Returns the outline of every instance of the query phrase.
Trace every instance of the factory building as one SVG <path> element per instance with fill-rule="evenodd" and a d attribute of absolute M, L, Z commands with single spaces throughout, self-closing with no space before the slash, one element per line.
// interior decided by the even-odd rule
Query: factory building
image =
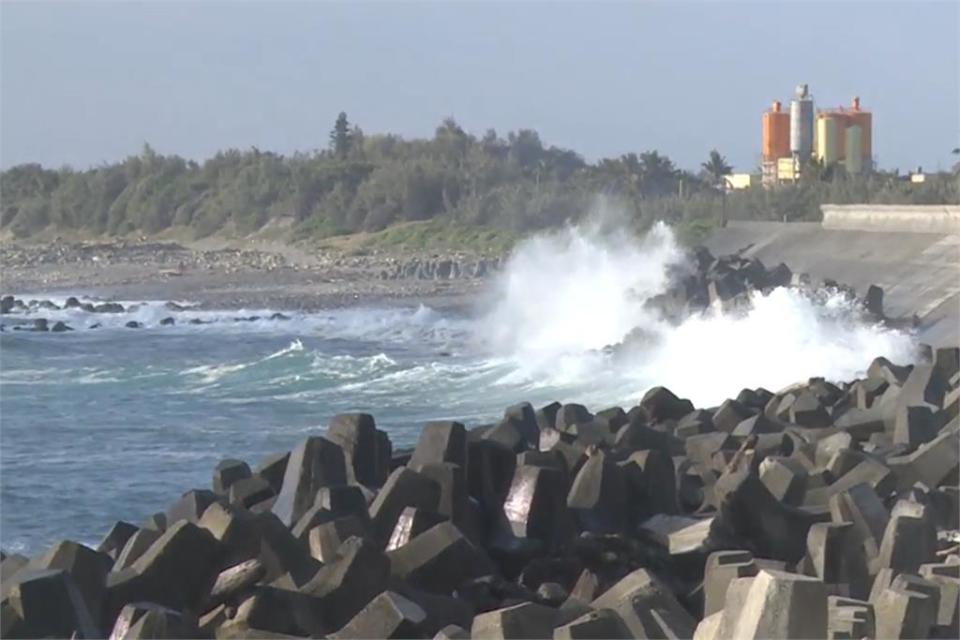
<path fill-rule="evenodd" d="M 872 113 L 861 109 L 859 98 L 854 98 L 850 108 L 839 108 L 816 111 L 808 85 L 802 84 L 797 87 L 788 112 L 783 112 L 780 101 L 774 101 L 771 108 L 762 115 L 762 155 L 761 172 L 763 185 L 771 185 L 793 182 L 799 179 L 811 159 L 815 159 L 824 166 L 841 165 L 850 175 L 872 170 Z"/>

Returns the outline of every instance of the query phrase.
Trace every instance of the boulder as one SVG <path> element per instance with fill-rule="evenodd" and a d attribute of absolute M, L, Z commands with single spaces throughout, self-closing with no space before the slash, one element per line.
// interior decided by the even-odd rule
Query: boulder
<path fill-rule="evenodd" d="M 211 491 L 207 490 L 190 490 L 182 495 L 178 501 L 169 507 L 166 513 L 166 521 L 169 527 L 178 521 L 183 520 L 196 524 L 209 506 L 218 499 L 217 495 Z"/>
<path fill-rule="evenodd" d="M 828 596 L 828 632 L 827 637 L 831 640 L 837 640 L 853 638 L 876 638 L 874 608 L 870 602 L 839 596 Z"/>
<path fill-rule="evenodd" d="M 334 629 L 341 628 L 378 594 L 385 590 L 390 572 L 390 560 L 375 544 L 361 538 L 351 537 L 341 545 L 336 558 L 322 567 L 311 580 L 300 588 L 301 592 L 318 599 L 324 620 Z"/>
<path fill-rule="evenodd" d="M 107 577 L 113 563 L 107 554 L 95 551 L 81 544 L 71 541 L 61 541 L 50 548 L 47 552 L 31 561 L 27 567 L 28 570 L 61 570 L 66 572 L 72 579 L 83 599 L 95 626 L 101 627 L 100 615 L 102 610 Z"/>
<path fill-rule="evenodd" d="M 138 603 L 125 606 L 121 611 L 114 625 L 109 640 L 122 640 L 168 638 L 180 638 L 199 637 L 200 631 L 195 618 L 181 612 L 151 603 Z"/>
<path fill-rule="evenodd" d="M 329 562 L 335 559 L 338 550 L 345 541 L 351 537 L 366 538 L 371 540 L 369 523 L 356 515 L 348 515 L 324 523 L 312 528 L 307 535 L 307 540 L 311 556 L 321 562 Z"/>
<path fill-rule="evenodd" d="M 347 484 L 347 462 L 344 451 L 341 446 L 328 439 L 321 437 L 309 437 L 293 450 L 287 463 L 282 486 L 273 507 L 273 513 L 288 527 L 293 526 L 311 506 L 320 487 Z"/>
<path fill-rule="evenodd" d="M 567 488 L 563 473 L 554 469 L 532 466 L 518 466 L 515 472 L 509 492 L 503 505 L 503 512 L 508 533 L 515 537 L 538 540 L 549 546 L 558 541 L 561 532 L 562 520 L 566 507 Z"/>
<path fill-rule="evenodd" d="M 256 475 L 246 478 L 241 478 L 236 480 L 230 484 L 227 499 L 231 505 L 240 506 L 250 509 L 255 505 L 275 497 L 276 492 L 272 485 L 262 476 Z"/>
<path fill-rule="evenodd" d="M 588 612 L 569 623 L 555 628 L 553 634 L 553 640 L 579 640 L 628 639 L 633 637 L 630 631 L 616 612 L 610 609 L 601 609 L 594 611 Z"/>
<path fill-rule="evenodd" d="M 226 495 L 234 482 L 251 477 L 252 473 L 248 464 L 244 461 L 233 459 L 226 459 L 217 464 L 213 474 L 212 485 L 214 493 L 221 495 Z"/>
<path fill-rule="evenodd" d="M 591 454 L 574 479 L 566 500 L 567 507 L 571 510 L 581 530 L 602 533 L 615 533 L 623 530 L 626 524 L 627 507 L 626 482 L 623 470 L 601 451 L 596 451 Z"/>
<path fill-rule="evenodd" d="M 687 638 L 692 637 L 697 622 L 680 604 L 663 582 L 647 569 L 639 569 L 629 574 L 603 593 L 590 604 L 595 609 L 608 608 L 614 610 L 620 617 L 629 630 L 632 637 L 670 637 Z"/>
<path fill-rule="evenodd" d="M 114 560 L 131 536 L 139 530 L 135 525 L 124 521 L 117 521 L 104 537 L 96 549 L 97 552 L 105 553 Z"/>
<path fill-rule="evenodd" d="M 407 467 L 401 467 L 392 472 L 369 507 L 369 512 L 373 527 L 374 537 L 382 547 L 386 545 L 403 510 L 409 506 L 430 511 L 436 511 L 439 505 L 442 490 L 436 481 Z"/>
<path fill-rule="evenodd" d="M 169 527 L 130 568 L 108 574 L 106 597 L 106 619 L 110 620 L 127 604 L 143 601 L 151 602 L 179 610 L 189 608 L 195 611 L 209 591 L 218 573 L 221 560 L 221 546 L 209 531 L 185 520 L 180 520 Z"/>
<path fill-rule="evenodd" d="M 727 589 L 732 581 L 739 578 L 756 576 L 758 569 L 750 552 L 738 550 L 715 551 L 708 556 L 704 569 L 703 588 L 704 599 L 703 619 L 723 610 L 725 604 Z"/>
<path fill-rule="evenodd" d="M 363 413 L 338 414 L 330 420 L 326 435 L 327 439 L 340 445 L 344 455 L 347 469 L 347 478 L 349 482 L 356 482 L 371 487 L 382 485 L 386 479 L 389 468 L 389 454 L 385 459 L 381 459 L 381 453 L 378 441 L 376 425 L 373 416 Z"/>
<path fill-rule="evenodd" d="M 286 469 L 290 456 L 290 452 L 283 452 L 270 455 L 263 459 L 255 468 L 254 473 L 268 482 L 275 492 L 279 492 L 282 487 Z"/>
<path fill-rule="evenodd" d="M 415 537 L 406 544 L 389 552 L 392 574 L 413 586 L 433 593 L 450 594 L 466 580 L 491 573 L 495 570 L 485 551 L 476 547 L 450 522 L 442 522 Z"/>
<path fill-rule="evenodd" d="M 18 638 L 69 637 L 94 638 L 103 637 L 75 581 L 66 571 L 59 569 L 32 570 L 28 569 L 19 572 L 3 585 L 4 592 L 2 618 L 3 636 Z"/>
<path fill-rule="evenodd" d="M 766 569 L 761 569 L 755 577 L 733 579 L 729 588 L 724 608 L 715 635 L 707 636 L 718 639 L 734 637 L 739 638 L 826 638 L 828 622 L 827 602 L 828 592 L 825 584 L 812 577 Z M 701 637 L 699 630 L 696 637 Z"/>
<path fill-rule="evenodd" d="M 694 410 L 692 403 L 686 399 L 680 399 L 665 387 L 654 387 L 647 391 L 641 400 L 640 405 L 644 413 L 651 422 L 659 422 L 670 419 L 677 420 Z"/>
<path fill-rule="evenodd" d="M 406 638 L 419 638 L 426 637 L 423 631 L 423 624 L 426 620 L 426 613 L 418 604 L 393 591 L 385 591 L 373 599 L 342 628 L 327 637 L 336 639 L 377 638 L 386 640 Z"/>
<path fill-rule="evenodd" d="M 162 532 L 151 529 L 144 528 L 139 530 L 129 538 L 127 542 L 117 555 L 117 557 L 112 567 L 112 571 L 119 571 L 131 567 L 136 560 L 139 559 L 148 548 L 161 537 Z"/>
<path fill-rule="evenodd" d="M 422 465 L 429 463 L 453 463 L 465 469 L 467 462 L 467 443 L 466 430 L 463 424 L 453 421 L 444 422 L 428 422 L 421 431 L 417 445 L 408 464 L 412 469 L 419 470 Z"/>
<path fill-rule="evenodd" d="M 441 522 L 448 521 L 448 517 L 436 512 L 410 507 L 406 507 L 401 514 L 386 546 L 387 551 L 395 550 L 405 545 L 417 536 Z"/>
<path fill-rule="evenodd" d="M 471 630 L 471 639 L 476 640 L 496 640 L 542 638 L 548 638 L 552 637 L 556 615 L 556 610 L 548 607 L 530 602 L 520 604 L 479 614 L 474 618 Z"/>

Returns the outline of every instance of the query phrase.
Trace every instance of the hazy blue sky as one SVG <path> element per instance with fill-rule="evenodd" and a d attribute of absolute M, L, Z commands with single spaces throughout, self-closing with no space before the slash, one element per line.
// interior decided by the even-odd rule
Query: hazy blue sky
<path fill-rule="evenodd" d="M 796 83 L 808 82 L 819 106 L 846 104 L 855 93 L 874 114 L 875 153 L 882 167 L 951 166 L 950 150 L 960 143 L 960 2 L 845 2 L 548 4 L 540 3 L 237 3 L 2 3 L 1 163 L 5 167 L 28 161 L 85 167 L 137 153 L 146 140 L 159 151 L 201 159 L 222 148 L 252 146 L 284 153 L 323 146 L 337 113 L 343 110 L 366 131 L 428 136 L 445 116 L 453 116 L 470 132 L 535 128 L 546 142 L 575 149 L 588 159 L 656 148 L 692 169 L 716 146 L 741 171 L 759 162 L 760 114 L 775 97 L 787 101 Z"/>

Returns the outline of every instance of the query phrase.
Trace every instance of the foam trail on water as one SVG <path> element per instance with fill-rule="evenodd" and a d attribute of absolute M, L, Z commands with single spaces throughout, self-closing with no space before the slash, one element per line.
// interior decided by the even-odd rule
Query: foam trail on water
<path fill-rule="evenodd" d="M 519 246 L 495 285 L 497 300 L 483 321 L 493 350 L 515 362 L 515 368 L 502 382 L 585 390 L 585 395 L 624 402 L 637 400 L 651 386 L 664 385 L 700 406 L 715 405 L 745 389 L 761 386 L 774 391 L 817 375 L 837 381 L 862 376 L 873 357 L 884 356 L 898 363 L 913 360 L 917 346 L 912 335 L 867 322 L 859 306 L 834 294 L 816 301 L 796 289 L 780 288 L 765 295 L 754 293 L 750 310 L 737 315 L 725 315 L 714 310 L 687 318 L 678 326 L 669 325 L 643 306 L 645 300 L 667 289 L 670 269 L 685 268 L 684 255 L 668 226 L 659 223 L 642 239 L 623 232 L 610 232 L 610 224 L 592 223 L 532 239 Z M 601 352 L 603 347 L 623 343 L 614 355 Z M 643 336 L 642 340 L 627 339 L 629 334 Z"/>

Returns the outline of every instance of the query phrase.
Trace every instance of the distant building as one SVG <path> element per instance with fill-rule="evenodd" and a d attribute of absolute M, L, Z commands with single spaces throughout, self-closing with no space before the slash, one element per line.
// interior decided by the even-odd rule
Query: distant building
<path fill-rule="evenodd" d="M 825 166 L 842 165 L 849 175 L 872 171 L 872 112 L 861 109 L 859 97 L 854 97 L 850 108 L 840 108 L 815 111 L 813 97 L 806 84 L 797 87 L 788 113 L 782 111 L 780 101 L 774 101 L 771 108 L 762 115 L 762 149 L 761 176 L 762 184 L 769 186 L 798 180 L 809 160 L 815 159 Z"/>
<path fill-rule="evenodd" d="M 760 176 L 748 173 L 735 173 L 724 176 L 725 187 L 727 191 L 747 189 L 760 183 Z"/>

